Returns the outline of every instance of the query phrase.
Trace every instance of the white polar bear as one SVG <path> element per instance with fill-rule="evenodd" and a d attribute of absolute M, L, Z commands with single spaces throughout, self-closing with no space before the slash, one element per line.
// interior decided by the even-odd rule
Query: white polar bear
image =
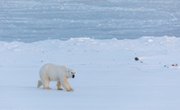
<path fill-rule="evenodd" d="M 67 68 L 66 66 L 62 66 L 53 64 L 46 64 L 42 66 L 39 73 L 40 75 L 41 80 L 38 81 L 38 85 L 37 86 L 38 88 L 42 86 L 43 84 L 43 88 L 46 89 L 50 89 L 49 86 L 50 81 L 57 81 L 57 88 L 58 90 L 62 90 L 61 85 L 67 90 L 65 91 L 73 91 L 72 87 L 69 85 L 71 84 L 69 84 L 67 79 L 69 78 L 73 78 L 75 77 L 75 73 L 77 73 L 71 69 Z"/>

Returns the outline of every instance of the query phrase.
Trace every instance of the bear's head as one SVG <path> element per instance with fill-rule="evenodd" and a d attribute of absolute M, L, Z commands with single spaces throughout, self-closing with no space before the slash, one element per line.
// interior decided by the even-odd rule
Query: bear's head
<path fill-rule="evenodd" d="M 68 69 L 68 78 L 75 78 L 75 76 L 76 72 L 74 70 L 70 69 Z"/>

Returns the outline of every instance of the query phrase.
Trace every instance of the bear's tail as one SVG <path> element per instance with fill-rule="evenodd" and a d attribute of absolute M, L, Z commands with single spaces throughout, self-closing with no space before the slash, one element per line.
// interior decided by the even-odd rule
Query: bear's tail
<path fill-rule="evenodd" d="M 43 84 L 41 80 L 38 80 L 37 88 L 40 88 Z"/>

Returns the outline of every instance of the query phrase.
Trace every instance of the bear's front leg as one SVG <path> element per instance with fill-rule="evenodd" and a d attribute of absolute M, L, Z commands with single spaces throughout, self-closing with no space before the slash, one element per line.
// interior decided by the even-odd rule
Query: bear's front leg
<path fill-rule="evenodd" d="M 69 91 L 67 92 L 73 91 L 73 90 L 68 81 L 67 78 L 64 78 L 64 80 L 63 87 L 67 90 L 65 91 Z"/>
<path fill-rule="evenodd" d="M 64 90 L 61 88 L 61 84 L 59 80 L 57 83 L 57 90 Z"/>

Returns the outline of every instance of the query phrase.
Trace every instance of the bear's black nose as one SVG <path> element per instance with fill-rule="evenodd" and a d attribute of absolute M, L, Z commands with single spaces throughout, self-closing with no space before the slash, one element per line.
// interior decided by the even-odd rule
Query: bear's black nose
<path fill-rule="evenodd" d="M 75 75 L 73 73 L 72 78 L 75 78 Z"/>

